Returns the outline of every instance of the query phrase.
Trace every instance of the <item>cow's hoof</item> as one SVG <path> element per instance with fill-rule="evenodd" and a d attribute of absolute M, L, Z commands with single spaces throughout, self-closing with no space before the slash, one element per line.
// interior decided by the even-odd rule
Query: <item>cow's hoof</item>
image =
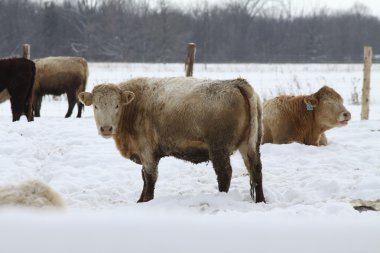
<path fill-rule="evenodd" d="M 136 202 L 138 203 L 147 202 L 153 199 L 153 196 L 143 196 L 145 197 L 140 197 L 140 199 Z"/>
<path fill-rule="evenodd" d="M 263 203 L 261 202 L 266 203 L 265 199 L 264 198 L 260 199 L 262 198 L 258 199 L 256 199 L 256 203 Z"/>

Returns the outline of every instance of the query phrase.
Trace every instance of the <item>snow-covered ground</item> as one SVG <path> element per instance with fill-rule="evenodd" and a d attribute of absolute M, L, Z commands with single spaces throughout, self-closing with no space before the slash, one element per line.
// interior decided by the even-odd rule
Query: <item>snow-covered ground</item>
<path fill-rule="evenodd" d="M 298 144 L 278 145 L 268 144 L 262 145 L 263 181 L 267 204 L 255 204 L 250 200 L 248 177 L 242 160 L 238 152 L 232 156 L 233 177 L 229 194 L 218 192 L 215 174 L 210 163 L 195 165 L 172 158 L 163 158 L 159 165 L 159 176 L 153 201 L 141 204 L 135 204 L 142 190 L 141 167 L 121 157 L 112 140 L 98 137 L 91 107 L 86 107 L 83 118 L 63 119 L 68 106 L 65 97 L 57 100 L 47 96 L 42 103 L 41 117 L 29 124 L 23 116 L 21 121 L 12 123 L 9 101 L 0 105 L 0 185 L 17 183 L 30 179 L 39 179 L 47 183 L 62 196 L 66 204 L 65 211 L 39 211 L 6 207 L 0 208 L 0 252 L 177 252 L 380 252 L 380 212 L 356 212 L 350 204 L 351 200 L 359 198 L 371 200 L 380 199 L 380 65 L 373 65 L 371 95 L 370 120 L 360 122 L 360 106 L 350 104 L 355 85 L 360 98 L 362 78 L 362 65 L 265 64 L 195 65 L 194 76 L 201 78 L 222 79 L 242 77 L 250 82 L 263 99 L 268 99 L 280 93 L 309 94 L 326 84 L 337 90 L 345 100 L 346 107 L 351 111 L 353 118 L 348 126 L 326 132 L 330 143 L 327 147 L 314 147 Z M 88 90 L 100 82 L 117 82 L 138 76 L 180 76 L 184 74 L 184 64 L 127 64 L 91 63 Z"/>

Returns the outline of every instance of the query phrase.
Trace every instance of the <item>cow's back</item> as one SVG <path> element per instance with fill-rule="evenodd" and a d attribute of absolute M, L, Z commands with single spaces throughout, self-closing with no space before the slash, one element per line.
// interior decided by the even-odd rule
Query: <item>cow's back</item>
<path fill-rule="evenodd" d="M 290 116 L 301 115 L 300 106 L 303 102 L 303 97 L 289 96 L 279 96 L 264 102 L 263 107 L 263 119 L 280 122 L 284 124 L 292 123 L 288 120 Z"/>
<path fill-rule="evenodd" d="M 88 77 L 88 67 L 87 63 L 84 58 L 78 57 L 48 57 L 46 58 L 36 59 L 35 62 L 37 71 L 36 76 L 36 82 L 35 89 L 38 91 L 42 91 L 47 94 L 54 94 L 59 95 L 70 89 L 78 89 L 78 86 L 85 85 Z M 85 90 L 85 86 L 84 88 L 80 90 Z"/>

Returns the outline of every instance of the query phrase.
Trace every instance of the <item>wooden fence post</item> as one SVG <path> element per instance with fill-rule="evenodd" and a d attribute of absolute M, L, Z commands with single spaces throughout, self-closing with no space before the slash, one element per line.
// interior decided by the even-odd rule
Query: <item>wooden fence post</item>
<path fill-rule="evenodd" d="M 368 120 L 369 116 L 369 106 L 370 86 L 370 79 L 372 60 L 372 48 L 370 47 L 364 47 L 364 76 L 363 80 L 362 97 L 361 101 L 362 105 L 361 112 L 361 120 Z"/>
<path fill-rule="evenodd" d="M 189 43 L 187 49 L 187 56 L 185 64 L 186 76 L 187 77 L 192 76 L 193 74 L 193 66 L 195 58 L 196 47 L 194 43 Z"/>
<path fill-rule="evenodd" d="M 22 52 L 22 56 L 23 58 L 30 59 L 30 45 L 28 44 L 24 44 L 23 47 Z"/>
<path fill-rule="evenodd" d="M 30 118 L 33 122 L 33 106 L 32 106 L 34 98 L 34 83 L 33 86 L 33 90 L 28 101 L 29 104 L 27 113 L 26 114 L 27 119 L 28 117 L 28 121 Z M 24 44 L 22 48 L 22 57 L 26 59 L 30 60 L 30 44 Z"/>

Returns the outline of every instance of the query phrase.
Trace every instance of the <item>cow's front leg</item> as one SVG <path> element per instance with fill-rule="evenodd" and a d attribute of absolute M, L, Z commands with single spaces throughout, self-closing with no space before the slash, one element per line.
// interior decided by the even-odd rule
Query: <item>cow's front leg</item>
<path fill-rule="evenodd" d="M 328 145 L 327 137 L 326 137 L 325 133 L 323 133 L 320 135 L 319 142 L 319 146 L 324 146 Z"/>
<path fill-rule="evenodd" d="M 144 184 L 142 192 L 140 198 L 137 202 L 146 202 L 152 200 L 154 197 L 154 193 L 155 185 L 157 178 L 158 174 L 157 167 L 157 162 L 146 165 L 143 165 L 142 174 L 142 176 Z"/>

